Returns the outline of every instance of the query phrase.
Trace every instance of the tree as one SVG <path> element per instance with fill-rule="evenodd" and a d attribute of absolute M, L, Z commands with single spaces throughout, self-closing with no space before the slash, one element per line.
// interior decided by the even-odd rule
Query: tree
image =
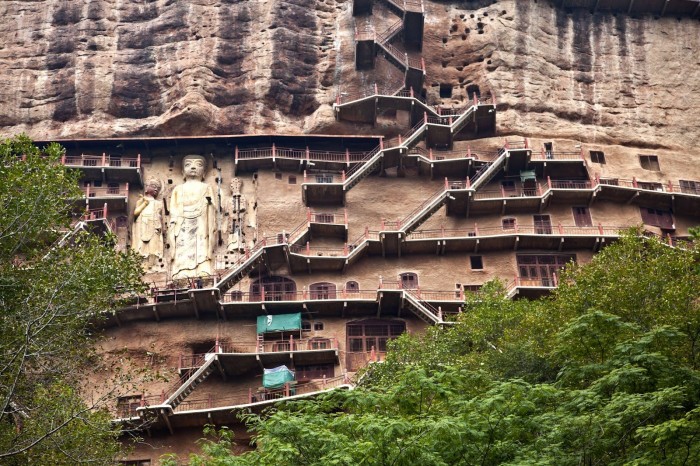
<path fill-rule="evenodd" d="M 77 182 L 79 174 L 59 164 L 63 149 L 55 143 L 39 150 L 25 135 L 0 143 L 0 310 L 0 462 L 4 464 L 74 464 L 84 462 L 111 464 L 119 447 L 116 429 L 109 424 L 109 415 L 103 410 L 105 398 L 85 402 L 89 397 L 83 384 L 87 376 L 99 363 L 92 350 L 97 325 L 105 314 L 120 304 L 117 297 L 140 289 L 141 266 L 139 260 L 134 254 L 115 252 L 113 238 L 78 232 L 67 242 L 60 241 L 71 228 L 72 215 L 80 212 L 80 192 Z"/>
<path fill-rule="evenodd" d="M 243 418 L 254 433 L 258 450 L 236 457 L 231 454 L 232 437 L 228 430 L 209 431 L 210 437 L 202 442 L 203 456 L 193 455 L 190 464 L 251 465 L 413 465 L 492 465 L 697 464 L 700 460 L 700 372 L 697 367 L 696 334 L 700 320 L 700 270 L 697 244 L 673 249 L 658 240 L 631 233 L 584 265 L 570 267 L 563 275 L 561 287 L 552 296 L 535 301 L 507 301 L 500 283 L 488 284 L 480 295 L 468 301 L 453 326 L 429 329 L 423 336 L 404 335 L 392 344 L 386 362 L 370 366 L 361 385 L 352 391 L 331 393 L 314 400 L 284 404 L 261 415 L 249 414 Z"/>

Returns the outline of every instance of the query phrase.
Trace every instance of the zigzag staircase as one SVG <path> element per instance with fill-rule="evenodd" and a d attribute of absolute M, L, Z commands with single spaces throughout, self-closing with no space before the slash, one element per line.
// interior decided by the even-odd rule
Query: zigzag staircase
<path fill-rule="evenodd" d="M 403 295 L 404 303 L 408 304 L 409 309 L 418 317 L 425 322 L 429 324 L 447 324 L 451 323 L 443 320 L 442 312 L 438 309 L 418 297 L 413 290 L 404 290 Z"/>
<path fill-rule="evenodd" d="M 214 363 L 218 356 L 212 353 L 208 353 L 210 356 L 194 373 L 186 379 L 182 385 L 177 389 L 165 400 L 164 404 L 170 405 L 173 410 L 201 383 L 214 371 Z"/>
<path fill-rule="evenodd" d="M 356 185 L 373 171 L 379 164 L 384 154 L 381 144 L 374 149 L 364 158 L 362 162 L 356 165 L 346 173 L 346 178 L 343 184 L 343 190 L 347 191 Z"/>
<path fill-rule="evenodd" d="M 403 2 L 399 3 L 398 1 L 394 0 L 383 0 L 383 2 L 387 7 L 393 13 L 402 18 L 405 12 L 403 4 Z"/>
<path fill-rule="evenodd" d="M 242 279 L 258 265 L 262 261 L 265 247 L 265 241 L 258 243 L 252 251 L 247 252 L 247 256 L 241 260 L 225 273 L 220 280 L 216 283 L 215 287 L 223 291 L 225 289 L 229 288 Z"/>
<path fill-rule="evenodd" d="M 500 168 L 504 165 L 508 152 L 506 149 L 502 149 L 498 157 L 492 162 L 481 167 L 470 180 L 471 189 L 477 190 L 481 187 L 489 183 L 495 176 Z"/>

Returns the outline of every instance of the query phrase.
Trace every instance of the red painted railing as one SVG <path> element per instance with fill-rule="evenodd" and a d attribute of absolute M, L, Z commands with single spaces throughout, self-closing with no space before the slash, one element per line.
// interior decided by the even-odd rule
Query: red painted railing
<path fill-rule="evenodd" d="M 139 153 L 136 157 L 117 157 L 108 155 L 103 153 L 102 155 L 90 155 L 84 154 L 73 156 L 63 155 L 61 160 L 62 164 L 67 166 L 88 167 L 108 167 L 131 168 L 141 168 L 141 157 Z"/>

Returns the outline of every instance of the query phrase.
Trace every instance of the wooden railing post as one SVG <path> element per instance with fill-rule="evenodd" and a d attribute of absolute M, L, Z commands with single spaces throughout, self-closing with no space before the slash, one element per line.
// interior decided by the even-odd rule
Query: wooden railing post
<path fill-rule="evenodd" d="M 514 220 L 514 228 L 516 235 L 519 231 L 519 225 L 516 217 Z"/>
<path fill-rule="evenodd" d="M 479 232 L 478 225 L 475 221 L 474 228 L 475 236 L 479 237 Z"/>
<path fill-rule="evenodd" d="M 310 255 L 310 244 L 307 240 L 306 245 L 306 254 L 309 255 Z"/>
<path fill-rule="evenodd" d="M 558 227 L 559 233 L 563 235 L 563 228 L 560 222 L 558 225 Z"/>
<path fill-rule="evenodd" d="M 449 184 L 448 179 L 449 178 L 445 177 L 444 182 L 444 188 L 446 191 L 449 190 Z"/>
<path fill-rule="evenodd" d="M 547 181 L 548 187 L 551 191 L 552 188 L 551 176 L 547 176 Z"/>
<path fill-rule="evenodd" d="M 105 154 L 103 151 L 102 156 L 101 166 L 105 167 L 107 163 L 106 160 L 106 152 Z"/>
<path fill-rule="evenodd" d="M 346 148 L 346 163 L 349 164 L 350 162 L 350 153 L 348 148 Z"/>
<path fill-rule="evenodd" d="M 638 183 L 636 177 L 633 177 L 632 181 L 634 189 L 638 187 Z"/>

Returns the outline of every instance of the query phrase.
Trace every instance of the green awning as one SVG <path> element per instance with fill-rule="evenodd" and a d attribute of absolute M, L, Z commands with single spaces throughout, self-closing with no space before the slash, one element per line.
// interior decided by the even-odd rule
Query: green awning
<path fill-rule="evenodd" d="M 295 380 L 295 374 L 284 365 L 269 369 L 264 369 L 263 380 L 263 387 L 270 389 L 282 388 L 287 382 L 291 382 Z"/>
<path fill-rule="evenodd" d="M 522 184 L 523 183 L 527 181 L 536 181 L 536 174 L 534 170 L 522 170 L 524 171 L 520 171 L 520 176 Z"/>
<path fill-rule="evenodd" d="M 301 330 L 301 313 L 296 313 L 292 314 L 270 315 L 257 316 L 257 334 L 261 334 L 267 332 L 273 332 L 293 330 Z"/>

